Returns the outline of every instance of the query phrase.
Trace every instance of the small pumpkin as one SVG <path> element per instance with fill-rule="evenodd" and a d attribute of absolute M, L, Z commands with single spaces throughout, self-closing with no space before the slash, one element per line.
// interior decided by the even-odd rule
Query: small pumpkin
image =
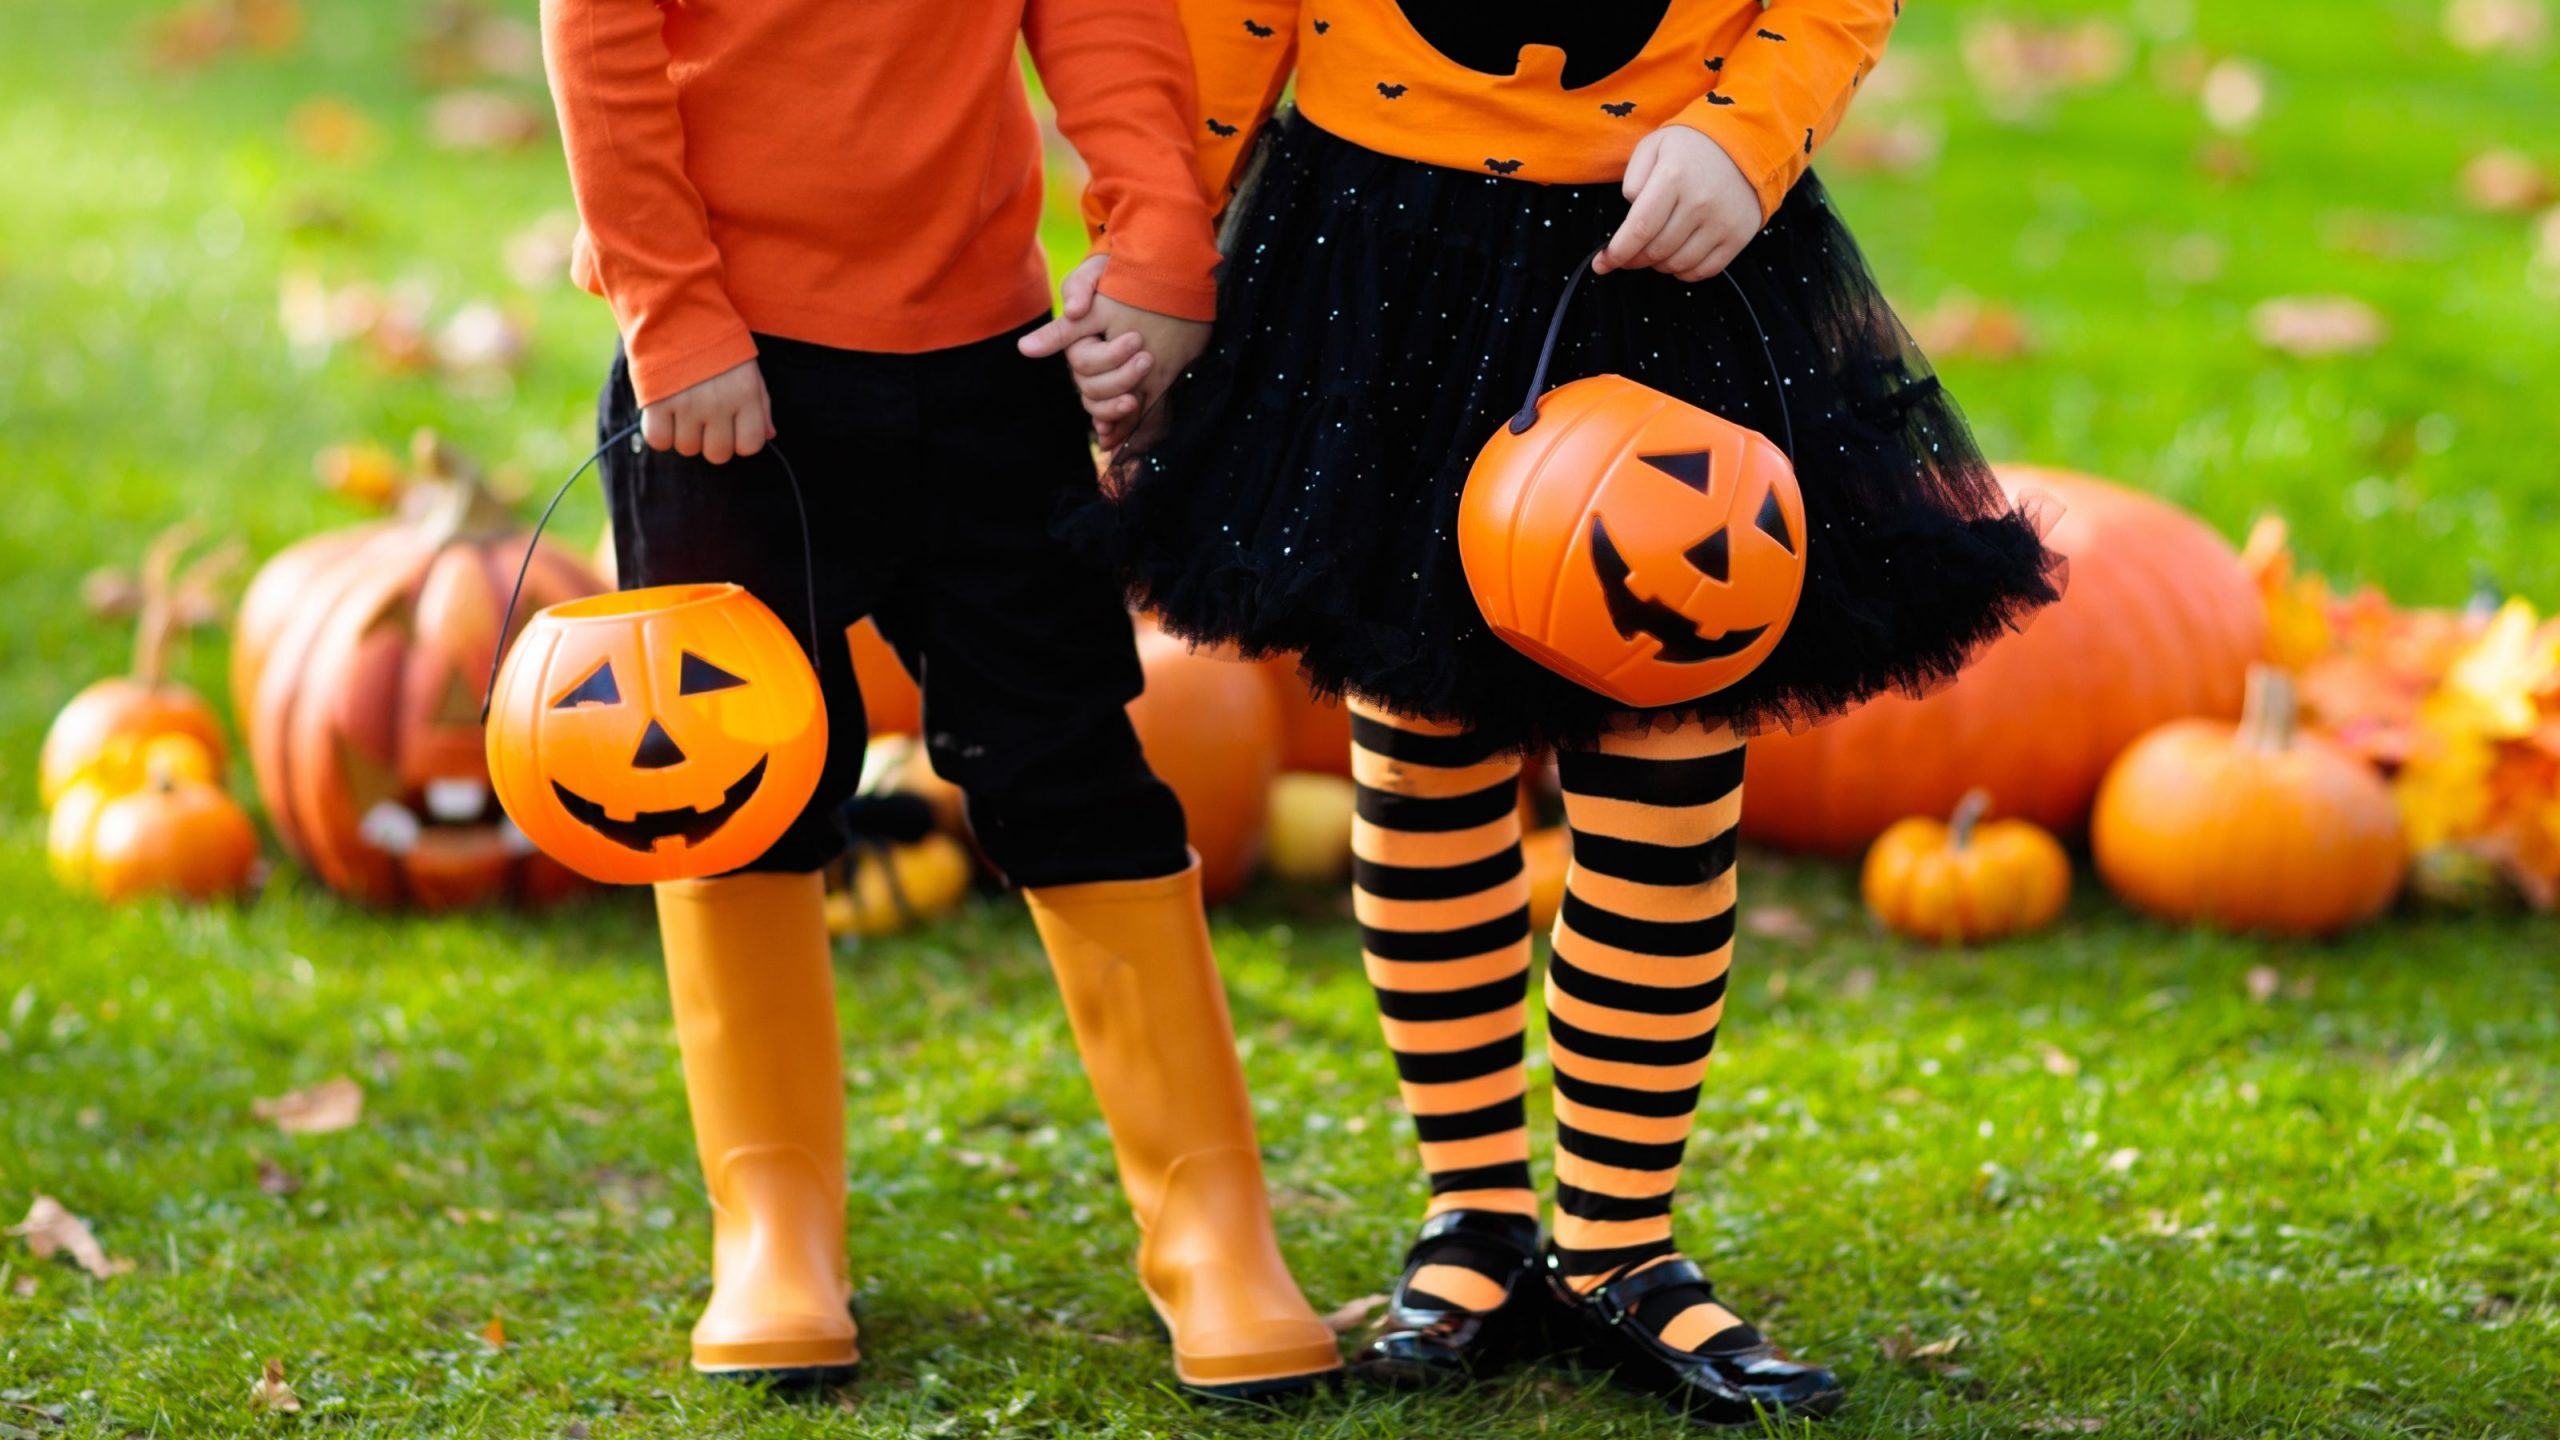
<path fill-rule="evenodd" d="M 968 848 L 952 835 L 934 829 L 913 842 L 862 846 L 853 853 L 843 886 L 828 893 L 826 905 L 830 931 L 867 937 L 893 933 L 955 913 L 966 896 L 975 872 L 975 862 Z"/>
<path fill-rule="evenodd" d="M 257 859 L 257 837 L 247 814 L 214 780 L 214 758 L 191 736 L 167 734 L 117 745 L 65 790 L 48 823 L 48 850 L 56 875 L 68 886 L 114 902 L 160 892 L 206 901 L 246 889 Z"/>
<path fill-rule="evenodd" d="M 181 623 L 180 600 L 192 592 L 207 589 L 237 554 L 218 552 L 179 573 L 178 562 L 194 534 L 193 525 L 181 525 L 161 535 L 146 552 L 139 578 L 140 599 L 132 668 L 128 675 L 100 680 L 81 690 L 58 712 L 43 740 L 38 764 L 41 803 L 50 806 L 113 745 L 165 734 L 185 735 L 199 744 L 212 761 L 216 778 L 228 748 L 220 721 L 210 705 L 192 689 L 167 678 L 167 651 Z"/>
<path fill-rule="evenodd" d="M 1264 849 L 1271 782 L 1278 772 L 1283 729 L 1278 703 L 1259 666 L 1233 660 L 1214 650 L 1198 649 L 1152 626 L 1144 626 L 1136 642 L 1145 677 L 1145 690 L 1127 709 L 1151 767 L 1176 792 L 1185 812 L 1192 846 L 1201 856 L 1203 891 L 1212 902 L 1235 895 L 1251 877 Z"/>
<path fill-rule="evenodd" d="M 2061 845 L 2050 833 L 2025 819 L 1986 820 L 1992 797 L 1978 787 L 1963 796 L 1947 823 L 1926 817 L 1907 817 L 1888 828 L 1868 851 L 1860 882 L 1869 911 L 1890 930 L 1914 939 L 1944 943 L 1972 943 L 2034 933 L 2056 920 L 2068 900 L 2072 867 Z"/>
<path fill-rule="evenodd" d="M 2371 768 L 2319 738 L 2298 732 L 2294 681 L 2288 673 L 2263 665 L 2252 669 L 2240 722 L 2176 721 L 2150 732 L 2119 757 L 2100 790 L 2092 825 L 2092 846 L 2100 873 L 2120 897 L 2157 917 L 2229 930 L 2301 936 L 2335 933 L 2371 919 L 2394 902 L 2408 865 L 2401 816 L 2387 785 Z"/>
<path fill-rule="evenodd" d="M 1278 776 L 1272 784 L 1266 867 L 1277 878 L 1298 883 L 1340 882 L 1350 876 L 1352 857 L 1351 843 L 1358 788 L 1349 780 L 1335 775 L 1288 771 Z"/>

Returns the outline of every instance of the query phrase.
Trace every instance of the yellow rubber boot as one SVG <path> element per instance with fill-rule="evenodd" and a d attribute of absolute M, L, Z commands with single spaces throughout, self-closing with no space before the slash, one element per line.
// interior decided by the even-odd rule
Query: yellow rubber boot
<path fill-rule="evenodd" d="M 660 925 L 692 1119 L 714 1217 L 713 1296 L 692 1333 L 693 1367 L 705 1373 L 801 1382 L 847 1379 L 859 1360 L 856 1327 L 847 1307 L 843 1074 L 821 878 L 815 874 L 747 874 L 655 886 Z"/>
<path fill-rule="evenodd" d="M 1060 986 L 1088 1077 L 1114 1141 L 1121 1179 L 1141 1229 L 1139 1280 L 1172 1338 L 1177 1378 L 1193 1390 L 1228 1398 L 1262 1398 L 1310 1388 L 1342 1369 L 1335 1338 L 1294 1283 L 1276 1244 L 1247 1095 L 1205 921 L 1196 859 L 1190 870 L 1157 879 L 1052 887 L 1025 892 Z"/>

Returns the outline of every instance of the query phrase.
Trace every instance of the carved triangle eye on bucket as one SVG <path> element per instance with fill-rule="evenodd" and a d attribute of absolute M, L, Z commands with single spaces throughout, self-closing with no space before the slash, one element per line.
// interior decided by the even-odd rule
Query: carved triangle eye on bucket
<path fill-rule="evenodd" d="M 1645 455 L 1638 457 L 1644 462 L 1703 495 L 1709 492 L 1713 454 L 1708 449 L 1691 452 Z"/>

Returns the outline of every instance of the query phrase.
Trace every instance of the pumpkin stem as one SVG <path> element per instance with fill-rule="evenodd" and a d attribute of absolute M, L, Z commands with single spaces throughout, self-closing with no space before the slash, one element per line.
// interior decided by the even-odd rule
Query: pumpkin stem
<path fill-rule="evenodd" d="M 2271 754 L 2289 749 L 2294 741 L 2299 719 L 2298 694 L 2294 677 L 2280 667 L 2262 663 L 2253 665 L 2248 673 L 2243 712 L 2238 732 L 2243 744 Z"/>
<path fill-rule="evenodd" d="M 1966 791 L 1959 801 L 1950 819 L 1949 832 L 1950 849 L 1961 851 L 1969 845 L 1976 827 L 1989 812 L 1993 798 L 1987 789 L 1977 786 Z"/>
<path fill-rule="evenodd" d="M 412 437 L 412 465 L 415 472 L 407 507 L 428 538 L 441 547 L 463 539 L 508 534 L 517 528 L 511 509 L 488 489 L 479 467 L 430 428 L 421 428 Z"/>
<path fill-rule="evenodd" d="M 198 523 L 191 519 L 174 524 L 154 539 L 146 550 L 139 572 L 140 597 L 132 671 L 133 678 L 148 687 L 157 687 L 165 680 L 168 644 L 175 620 L 173 577 L 179 559 L 198 532 Z"/>

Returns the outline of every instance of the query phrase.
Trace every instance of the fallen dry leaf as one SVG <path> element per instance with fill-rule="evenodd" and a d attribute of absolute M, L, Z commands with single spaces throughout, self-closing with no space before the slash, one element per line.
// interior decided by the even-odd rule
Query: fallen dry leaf
<path fill-rule="evenodd" d="M 253 1385 L 250 1400 L 251 1410 L 260 1413 L 294 1413 L 302 1410 L 302 1402 L 287 1383 L 281 1358 L 270 1358 L 265 1361 L 260 1379 Z"/>
<path fill-rule="evenodd" d="M 527 345 L 523 327 L 492 302 L 481 300 L 465 303 L 436 333 L 433 344 L 436 359 L 446 370 L 460 372 L 492 372 L 512 369 L 523 359 Z"/>
<path fill-rule="evenodd" d="M 2103 1162 L 2102 1169 L 2109 1173 L 2120 1174 L 2127 1173 L 2138 1162 L 2141 1152 L 2134 1147 L 2124 1147 L 2111 1152 Z"/>
<path fill-rule="evenodd" d="M 1905 1324 L 1898 1332 L 1878 1337 L 1878 1348 L 1889 1362 L 1915 1364 L 1939 1374 L 1955 1368 L 1946 1362 L 1968 1337 L 1960 1327 L 1939 1340 L 1921 1343 L 1910 1327 Z"/>
<path fill-rule="evenodd" d="M 273 1122 L 279 1130 L 291 1134 L 326 1134 L 346 1130 L 358 1124 L 362 1117 L 364 1097 L 361 1085 L 351 1077 L 339 1075 L 314 1086 L 275 1097 L 254 1099 L 251 1110 L 259 1118 Z"/>
<path fill-rule="evenodd" d="M 1863 1000 L 1871 995 L 1877 987 L 1878 973 L 1873 967 L 1861 966 L 1850 971 L 1840 982 L 1835 992 L 1840 999 L 1853 1002 Z"/>
<path fill-rule="evenodd" d="M 493 1312 L 492 1317 L 479 1333 L 479 1337 L 484 1344 L 493 1350 L 506 1348 L 508 1341 L 501 1314 Z"/>
<path fill-rule="evenodd" d="M 368 115 L 343 98 L 324 95 L 302 101 L 289 115 L 286 127 L 298 145 L 307 153 L 325 160 L 357 159 L 372 152 L 379 132 Z"/>
<path fill-rule="evenodd" d="M 2253 62 L 2237 58 L 2227 58 L 2214 64 L 2204 75 L 2199 98 L 2209 124 L 2227 134 L 2243 134 L 2253 128 L 2262 115 L 2267 101 L 2267 84 L 2264 71 Z"/>
<path fill-rule="evenodd" d="M 103 619 L 119 619 L 133 616 L 140 608 L 141 594 L 137 579 L 131 572 L 114 567 L 104 567 L 90 571 L 80 583 L 83 607 L 93 616 Z"/>
<path fill-rule="evenodd" d="M 2456 47 L 2476 55 L 2502 51 L 2530 54 L 2541 49 L 2549 34 L 2548 18 L 2541 0 L 2450 0 L 2443 14 L 2444 33 Z"/>
<path fill-rule="evenodd" d="M 2278 297 L 2261 303 L 2251 313 L 2252 332 L 2262 344 L 2289 354 L 2306 357 L 2368 352 L 2378 347 L 2387 335 L 2387 324 L 2378 310 L 2358 298 L 2340 295 Z"/>
<path fill-rule="evenodd" d="M 1746 908 L 1741 924 L 1743 930 L 1755 936 L 1801 944 L 1812 943 L 1818 936 L 1817 928 L 1798 910 L 1787 905 L 1772 904 Z"/>
<path fill-rule="evenodd" d="M 280 1164 L 266 1157 L 260 1157 L 257 1163 L 257 1184 L 261 1192 L 272 1197 L 282 1198 L 298 1192 L 302 1183 Z"/>
<path fill-rule="evenodd" d="M 2100 1432 L 2105 1427 L 2102 1417 L 2049 1417 L 2024 1422 L 2021 1428 L 2030 1434 L 2088 1434 Z"/>
<path fill-rule="evenodd" d="M 8 1228 L 7 1234 L 24 1238 L 33 1254 L 40 1260 L 67 1253 L 83 1270 L 102 1280 L 130 1272 L 135 1267 L 131 1260 L 108 1256 L 84 1220 L 52 1197 L 38 1193 L 21 1223 Z"/>
<path fill-rule="evenodd" d="M 2039 1045 L 2041 1067 L 2049 1074 L 2059 1077 L 2070 1078 L 2080 1073 L 2081 1065 L 2074 1057 L 2048 1041 Z"/>
<path fill-rule="evenodd" d="M 483 90 L 454 90 L 435 97 L 428 106 L 427 129 L 431 142 L 442 149 L 500 151 L 520 149 L 542 135 L 546 119 L 534 106 L 510 96 Z"/>
<path fill-rule="evenodd" d="M 19 1275 L 12 1281 L 11 1290 L 14 1296 L 22 1299 L 34 1297 L 40 1291 L 40 1282 L 37 1277 L 31 1274 Z"/>
<path fill-rule="evenodd" d="M 2492 214 L 2525 214 L 2551 204 L 2560 194 L 2548 172 L 2533 158 L 2513 149 L 2497 148 L 2481 152 L 2464 165 L 2459 182 L 2464 199 L 2474 208 Z"/>
<path fill-rule="evenodd" d="M 555 286 L 569 278 L 570 264 L 578 222 L 573 212 L 555 209 L 505 240 L 501 259 L 510 278 L 527 290 Z"/>
<path fill-rule="evenodd" d="M 1926 168 L 1938 158 L 1942 138 L 1937 129 L 1912 116 L 1903 116 L 1881 125 L 1870 123 L 1845 129 L 1824 148 L 1823 159 L 1832 172 L 1855 174 L 1907 174 Z"/>
<path fill-rule="evenodd" d="M 2261 964 L 2250 968 L 2244 976 L 2244 985 L 2251 1001 L 2261 1004 L 2266 1003 L 2276 995 L 2281 985 L 2281 975 L 2271 966 Z"/>
<path fill-rule="evenodd" d="M 1325 1324 L 1337 1335 L 1348 1334 L 1362 1327 L 1381 1309 L 1387 1304 L 1388 1297 L 1381 1294 L 1371 1294 L 1356 1298 L 1337 1307 L 1324 1317 Z"/>
<path fill-rule="evenodd" d="M 1935 307 L 1915 317 L 1911 336 L 1924 352 L 1937 358 L 1969 358 L 1994 361 L 2015 360 L 2034 348 L 2027 326 L 2013 308 L 1998 302 L 1986 302 L 1964 293 L 1946 295 Z"/>

